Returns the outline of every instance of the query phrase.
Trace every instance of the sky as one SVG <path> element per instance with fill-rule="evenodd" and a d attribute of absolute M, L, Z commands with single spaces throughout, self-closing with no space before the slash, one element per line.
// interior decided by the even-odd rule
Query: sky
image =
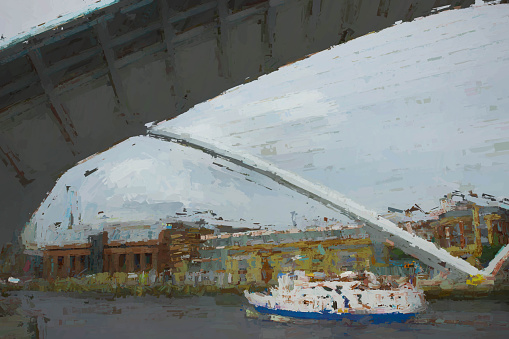
<path fill-rule="evenodd" d="M 53 24 L 65 21 L 75 16 L 74 13 L 79 13 L 108 5 L 119 0 L 19 0 L 2 0 L 0 3 L 0 36 L 3 36 L 0 46 L 5 44 L 19 35 L 33 31 L 37 32 L 45 29 Z M 38 26 L 44 24 L 44 26 Z M 64 17 L 58 18 L 60 16 Z"/>

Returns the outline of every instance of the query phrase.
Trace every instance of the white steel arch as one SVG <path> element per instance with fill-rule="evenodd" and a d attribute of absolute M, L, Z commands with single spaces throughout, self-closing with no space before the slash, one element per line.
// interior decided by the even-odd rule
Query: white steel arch
<path fill-rule="evenodd" d="M 154 127 L 149 130 L 149 134 L 157 138 L 165 139 L 171 142 L 176 142 L 193 148 L 197 148 L 205 152 L 224 159 L 262 174 L 283 185 L 328 206 L 349 217 L 364 222 L 378 237 L 382 236 L 391 241 L 401 249 L 427 265 L 451 275 L 452 278 L 461 278 L 478 275 L 489 276 L 497 273 L 504 261 L 509 258 L 509 246 L 504 247 L 496 256 L 485 270 L 479 270 L 464 260 L 452 255 L 444 249 L 438 248 L 435 244 L 399 228 L 392 222 L 332 189 L 322 185 L 314 183 L 292 172 L 281 169 L 266 161 L 247 153 L 241 153 L 217 142 L 199 140 L 188 136 L 163 130 Z"/>

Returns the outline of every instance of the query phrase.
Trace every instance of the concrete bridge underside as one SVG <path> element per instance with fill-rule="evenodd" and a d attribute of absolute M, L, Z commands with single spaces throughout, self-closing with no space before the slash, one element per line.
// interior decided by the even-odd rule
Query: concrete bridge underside
<path fill-rule="evenodd" d="M 3 164 L 0 168 L 0 208 L 2 219 L 0 238 L 3 242 L 12 240 L 13 230 L 19 230 L 46 195 L 60 175 L 77 162 L 130 136 L 145 133 L 144 123 L 172 118 L 198 103 L 211 98 L 232 87 L 247 82 L 315 52 L 391 25 L 398 20 L 409 21 L 432 12 L 433 8 L 442 6 L 469 7 L 474 0 L 416 0 L 408 1 L 316 0 L 272 1 L 256 0 L 181 0 L 175 1 L 157 0 L 125 1 L 75 19 L 23 41 L 4 47 L 0 52 L 0 157 Z"/>

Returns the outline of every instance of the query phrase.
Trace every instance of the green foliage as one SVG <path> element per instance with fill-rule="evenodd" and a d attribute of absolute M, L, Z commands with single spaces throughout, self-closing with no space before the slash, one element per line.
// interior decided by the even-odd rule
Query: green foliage
<path fill-rule="evenodd" d="M 398 260 L 413 259 L 413 257 L 405 253 L 405 252 L 398 248 L 394 247 L 395 248 L 391 249 L 389 253 L 391 261 L 392 260 Z"/>
<path fill-rule="evenodd" d="M 483 266 L 484 267 L 488 266 L 489 263 L 495 256 L 503 246 L 504 245 L 483 245 L 482 255 L 479 258 L 479 260 Z"/>

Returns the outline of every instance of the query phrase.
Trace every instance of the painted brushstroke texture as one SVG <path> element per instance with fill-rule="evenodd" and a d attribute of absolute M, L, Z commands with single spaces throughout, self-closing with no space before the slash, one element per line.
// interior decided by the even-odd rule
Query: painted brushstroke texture
<path fill-rule="evenodd" d="M 380 32 L 359 38 L 285 67 L 256 81 L 237 87 L 214 99 L 196 106 L 185 114 L 155 127 L 154 131 L 165 131 L 234 148 L 238 152 L 263 158 L 280 168 L 294 172 L 313 182 L 319 182 L 374 210 L 385 212 L 388 206 L 406 207 L 414 202 L 426 209 L 435 208 L 438 198 L 453 190 L 481 190 L 497 196 L 507 194 L 504 186 L 509 168 L 509 118 L 505 113 L 509 107 L 509 96 L 506 83 L 509 70 L 508 45 L 509 5 L 475 7 L 454 11 L 447 11 L 409 23 L 400 24 Z"/>

